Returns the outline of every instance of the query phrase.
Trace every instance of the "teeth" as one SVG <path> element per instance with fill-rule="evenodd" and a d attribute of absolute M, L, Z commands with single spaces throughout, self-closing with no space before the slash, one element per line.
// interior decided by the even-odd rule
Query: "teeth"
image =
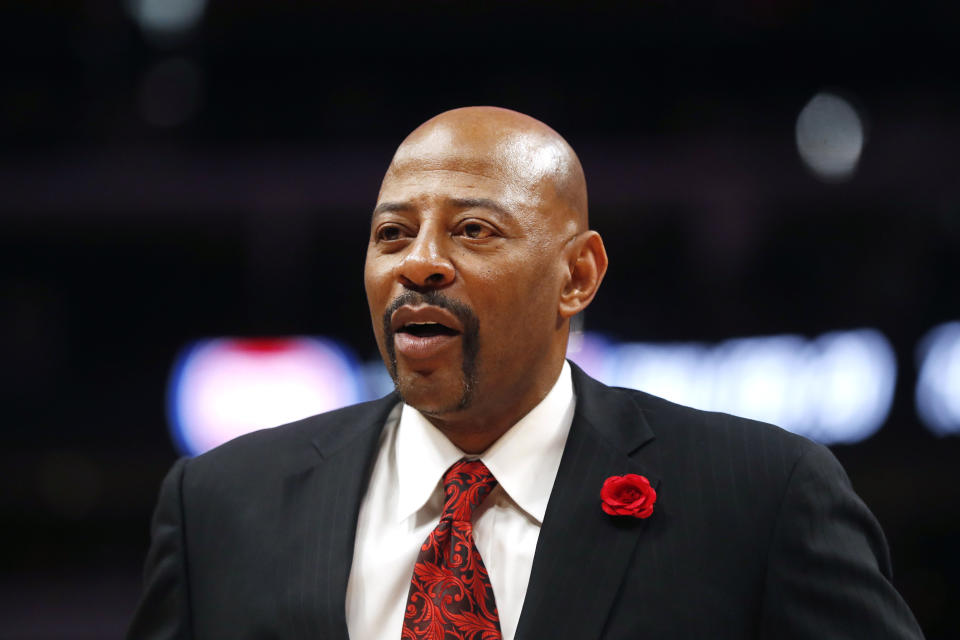
<path fill-rule="evenodd" d="M 431 322 L 411 322 L 406 326 L 415 326 L 432 325 L 437 324 L 439 323 Z"/>

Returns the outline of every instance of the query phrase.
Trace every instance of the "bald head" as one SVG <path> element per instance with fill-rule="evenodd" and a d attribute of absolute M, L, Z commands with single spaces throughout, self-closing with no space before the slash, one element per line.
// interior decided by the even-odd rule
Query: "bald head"
<path fill-rule="evenodd" d="M 553 129 L 536 119 L 512 110 L 487 106 L 459 108 L 439 114 L 422 124 L 405 139 L 396 152 L 383 182 L 404 171 L 456 170 L 491 176 L 519 190 L 527 192 L 552 209 L 559 208 L 579 232 L 588 229 L 588 211 L 586 183 L 580 162 L 570 145 Z"/>

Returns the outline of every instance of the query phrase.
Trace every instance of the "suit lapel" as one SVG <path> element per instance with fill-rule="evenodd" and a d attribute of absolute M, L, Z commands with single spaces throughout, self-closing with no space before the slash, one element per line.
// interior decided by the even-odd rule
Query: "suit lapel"
<path fill-rule="evenodd" d="M 600 509 L 600 489 L 606 477 L 631 473 L 645 475 L 656 488 L 658 481 L 637 459 L 636 453 L 654 437 L 640 410 L 627 394 L 594 381 L 572 364 L 577 401 L 574 419 L 541 529 L 527 592 L 515 640 L 535 640 L 548 637 L 568 637 L 586 640 L 598 638 L 647 521 L 628 517 L 610 517 Z"/>
<path fill-rule="evenodd" d="M 348 636 L 345 615 L 345 595 L 353 554 L 355 533 L 359 508 L 364 495 L 386 417 L 399 398 L 392 394 L 383 399 L 348 408 L 330 417 L 333 422 L 313 418 L 314 423 L 305 425 L 306 429 L 314 431 L 307 462 L 284 479 L 278 526 L 286 529 L 278 531 L 277 543 L 281 545 L 279 573 L 288 577 L 278 585 L 287 632 L 284 637 L 346 640 Z"/>

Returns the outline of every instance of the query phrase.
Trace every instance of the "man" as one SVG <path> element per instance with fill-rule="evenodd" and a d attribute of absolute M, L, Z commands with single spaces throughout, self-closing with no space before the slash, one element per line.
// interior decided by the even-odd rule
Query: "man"
<path fill-rule="evenodd" d="M 564 360 L 570 319 L 589 305 L 608 267 L 602 239 L 588 227 L 585 180 L 577 157 L 564 140 L 545 124 L 513 111 L 486 107 L 451 110 L 424 123 L 400 145 L 385 176 L 373 215 L 365 271 L 365 285 L 376 339 L 397 391 L 383 399 L 242 437 L 195 459 L 178 461 L 164 482 L 154 520 L 145 592 L 131 628 L 130 638 L 494 638 L 534 640 L 549 638 L 922 638 L 910 611 L 890 584 L 890 564 L 882 532 L 827 449 L 768 425 L 679 406 L 640 392 L 606 387 Z"/>

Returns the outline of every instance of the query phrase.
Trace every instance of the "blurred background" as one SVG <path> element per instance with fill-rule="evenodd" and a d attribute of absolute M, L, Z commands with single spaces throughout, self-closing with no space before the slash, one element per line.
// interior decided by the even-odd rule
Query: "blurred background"
<path fill-rule="evenodd" d="M 382 387 L 361 279 L 369 220 L 380 179 L 396 145 L 420 122 L 450 107 L 489 103 L 529 113 L 559 130 L 578 151 L 588 176 L 593 226 L 604 235 L 612 264 L 602 291 L 584 318 L 583 359 L 599 375 L 697 404 L 757 411 L 828 443 L 887 532 L 898 586 L 930 638 L 957 638 L 960 601 L 960 329 L 960 217 L 958 32 L 960 11 L 955 3 L 842 3 L 814 0 L 604 4 L 587 9 L 553 1 L 482 5 L 425 1 L 403 10 L 381 4 L 182 0 L 40 1 L 3 4 L 0 18 L 0 368 L 3 443 L 0 449 L 0 638 L 108 638 L 121 636 L 138 596 L 151 512 L 162 475 L 192 445 L 184 429 L 205 427 L 188 397 L 201 374 L 211 386 L 257 382 L 257 362 L 239 383 L 229 354 L 300 353 L 296 366 L 321 376 L 325 357 L 349 372 L 352 387 L 325 401 L 370 396 Z M 720 388 L 730 372 L 743 374 L 750 384 Z M 213 353 L 205 368 L 189 369 L 193 356 Z M 635 363 L 663 362 L 650 374 Z"/>

